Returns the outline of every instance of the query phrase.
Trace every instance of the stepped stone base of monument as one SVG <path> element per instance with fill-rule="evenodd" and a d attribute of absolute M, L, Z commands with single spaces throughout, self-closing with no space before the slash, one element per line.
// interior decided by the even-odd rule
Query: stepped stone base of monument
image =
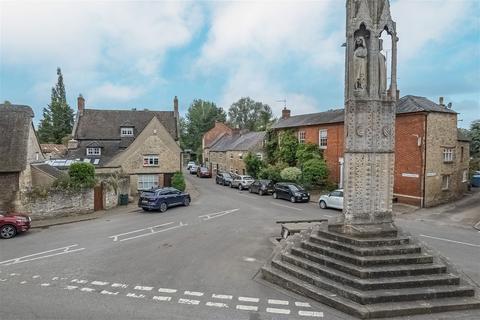
<path fill-rule="evenodd" d="M 376 234 L 361 237 L 339 232 L 339 225 L 333 225 L 329 228 L 324 224 L 313 229 L 303 231 L 290 237 L 286 240 L 282 240 L 275 250 L 273 257 L 261 270 L 263 278 L 277 285 L 362 319 L 401 316 L 480 308 L 480 299 L 476 293 L 475 287 L 457 275 L 447 263 L 410 237 L 391 230 L 380 235 Z"/>

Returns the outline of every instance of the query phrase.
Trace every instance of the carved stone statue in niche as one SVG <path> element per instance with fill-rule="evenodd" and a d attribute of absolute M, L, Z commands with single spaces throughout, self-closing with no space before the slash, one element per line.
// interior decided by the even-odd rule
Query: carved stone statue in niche
<path fill-rule="evenodd" d="M 378 59 L 379 69 L 378 67 L 379 73 L 379 95 L 381 96 L 386 92 L 387 88 L 387 82 L 386 59 L 384 55 L 383 55 L 381 51 L 383 50 L 383 40 L 379 38 L 379 44 Z"/>
<path fill-rule="evenodd" d="M 355 76 L 354 89 L 357 90 L 365 90 L 367 86 L 367 60 L 368 52 L 364 36 L 358 36 L 355 40 L 355 47 L 353 60 L 354 70 L 354 78 Z"/>

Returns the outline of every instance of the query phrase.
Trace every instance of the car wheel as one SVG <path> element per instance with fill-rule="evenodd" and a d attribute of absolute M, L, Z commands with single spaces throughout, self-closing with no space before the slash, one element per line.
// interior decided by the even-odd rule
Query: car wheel
<path fill-rule="evenodd" d="M 263 196 L 263 190 L 259 190 L 258 194 L 261 196 Z"/>
<path fill-rule="evenodd" d="M 293 203 L 297 202 L 296 201 L 295 197 L 293 195 L 291 198 L 290 196 L 290 201 Z"/>
<path fill-rule="evenodd" d="M 326 201 L 321 200 L 323 201 L 320 201 L 319 205 L 321 209 L 326 209 L 327 207 L 326 203 L 324 202 Z"/>
<path fill-rule="evenodd" d="M 230 184 L 230 188 L 234 188 L 233 184 L 231 182 Z"/>
<path fill-rule="evenodd" d="M 187 197 L 185 197 L 183 203 L 184 206 L 189 206 L 190 204 L 190 199 Z"/>
<path fill-rule="evenodd" d="M 160 212 L 165 212 L 168 208 L 167 204 L 164 202 L 165 203 L 161 203 L 160 206 Z"/>
<path fill-rule="evenodd" d="M 242 191 L 243 188 L 241 184 L 240 183 L 238 187 L 239 191 Z"/>
<path fill-rule="evenodd" d="M 1 227 L 0 232 L 0 237 L 4 239 L 8 239 L 14 237 L 17 233 L 17 232 L 16 228 L 12 225 L 5 225 Z"/>
<path fill-rule="evenodd" d="M 273 198 L 275 199 L 279 198 L 278 197 L 276 192 L 273 193 Z"/>
<path fill-rule="evenodd" d="M 249 187 L 248 191 L 250 192 L 248 193 L 253 193 L 253 191 L 251 187 Z"/>

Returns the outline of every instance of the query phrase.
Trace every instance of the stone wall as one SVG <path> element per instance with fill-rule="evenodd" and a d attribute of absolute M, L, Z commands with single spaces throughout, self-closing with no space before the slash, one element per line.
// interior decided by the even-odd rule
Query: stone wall
<path fill-rule="evenodd" d="M 19 188 L 19 172 L 14 172 L 12 173 L 0 173 L 0 210 L 5 212 L 9 211 L 13 208 L 17 192 Z"/>

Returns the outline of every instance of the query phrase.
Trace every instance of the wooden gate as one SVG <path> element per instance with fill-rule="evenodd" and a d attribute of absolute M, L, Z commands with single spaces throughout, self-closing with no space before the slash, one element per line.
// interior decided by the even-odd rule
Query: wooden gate
<path fill-rule="evenodd" d="M 171 182 L 173 174 L 171 173 L 165 173 L 164 176 L 164 187 L 171 187 Z"/>
<path fill-rule="evenodd" d="M 103 187 L 101 186 L 95 186 L 94 189 L 94 211 L 98 211 L 103 210 Z"/>

